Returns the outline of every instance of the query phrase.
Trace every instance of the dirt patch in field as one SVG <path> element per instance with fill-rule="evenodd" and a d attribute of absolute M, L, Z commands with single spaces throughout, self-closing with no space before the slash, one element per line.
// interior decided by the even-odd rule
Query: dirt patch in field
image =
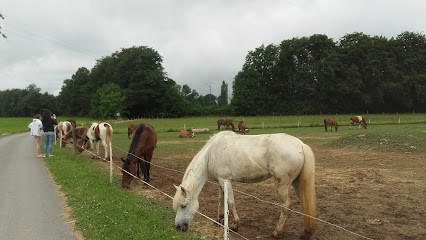
<path fill-rule="evenodd" d="M 312 239 L 363 239 L 355 234 L 374 239 L 423 239 L 426 234 L 425 227 L 425 181 L 426 177 L 425 164 L 426 149 L 411 153 L 372 151 L 363 151 L 352 149 L 333 149 L 325 147 L 319 143 L 310 144 L 316 156 L 317 217 L 329 223 L 317 222 L 317 230 Z M 280 209 L 239 193 L 235 193 L 237 208 L 241 223 L 238 233 L 248 239 L 274 239 L 271 234 L 277 224 Z M 182 178 L 182 173 L 151 166 L 151 184 L 173 197 L 175 191 L 173 184 L 179 185 Z M 234 188 L 272 202 L 279 202 L 272 179 L 256 184 L 247 184 L 233 183 Z M 207 182 L 200 195 L 200 212 L 216 220 L 218 200 L 218 186 Z M 222 239 L 224 230 L 202 216 L 196 215 L 191 226 L 191 231 L 196 231 L 205 236 Z M 303 234 L 303 227 L 302 216 L 291 212 L 286 224 L 283 239 L 299 239 Z M 163 202 L 171 208 L 172 203 L 171 199 L 155 190 L 146 187 L 139 181 L 132 181 L 131 190 Z M 291 191 L 291 209 L 300 211 L 299 202 L 295 193 Z M 171 160 L 161 159 L 156 159 L 154 154 L 153 163 L 163 166 Z M 184 171 L 191 157 L 186 161 L 181 163 L 178 170 Z M 120 156 L 114 156 L 114 163 L 121 166 Z M 230 233 L 231 239 L 244 239 L 236 235 Z M 347 230 L 335 227 L 329 224 L 335 224 Z"/>

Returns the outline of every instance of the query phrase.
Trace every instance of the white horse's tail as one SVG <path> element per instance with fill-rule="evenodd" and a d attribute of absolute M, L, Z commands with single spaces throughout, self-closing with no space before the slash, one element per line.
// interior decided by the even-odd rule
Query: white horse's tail
<path fill-rule="evenodd" d="M 301 209 L 303 213 L 316 218 L 316 205 L 315 182 L 315 158 L 313 153 L 311 149 L 307 144 L 303 144 L 303 149 L 305 161 L 304 160 L 304 165 L 300 174 L 298 187 L 300 200 L 301 204 Z M 313 234 L 315 229 L 315 219 L 305 216 L 304 217 L 304 228 L 306 234 Z"/>

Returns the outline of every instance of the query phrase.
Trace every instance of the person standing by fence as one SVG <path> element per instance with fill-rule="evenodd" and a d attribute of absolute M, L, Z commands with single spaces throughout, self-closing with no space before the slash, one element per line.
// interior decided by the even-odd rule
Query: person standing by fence
<path fill-rule="evenodd" d="M 45 109 L 42 115 L 42 120 L 44 135 L 44 153 L 43 157 L 46 157 L 47 153 L 49 157 L 53 157 L 52 153 L 53 143 L 55 138 L 54 125 L 57 125 L 58 123 L 56 119 L 56 115 L 52 114 L 50 110 L 46 109 Z"/>
<path fill-rule="evenodd" d="M 28 126 L 28 128 L 32 129 L 30 131 L 31 136 L 35 136 L 34 137 L 36 140 L 37 148 L 36 146 L 36 151 L 37 155 L 36 156 L 37 158 L 41 158 L 42 157 L 41 152 L 41 145 L 42 141 L 41 136 L 41 130 L 43 127 L 41 120 L 40 121 L 41 115 L 39 114 L 36 114 L 33 120 Z"/>

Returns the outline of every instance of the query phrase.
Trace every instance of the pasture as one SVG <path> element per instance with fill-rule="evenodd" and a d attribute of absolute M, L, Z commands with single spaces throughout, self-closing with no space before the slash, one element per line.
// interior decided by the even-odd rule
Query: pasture
<path fill-rule="evenodd" d="M 367 129 L 349 129 L 350 115 L 333 115 L 339 125 L 338 132 L 325 132 L 323 123 L 324 115 L 311 116 L 233 117 L 235 126 L 243 119 L 250 130 L 249 135 L 282 132 L 298 137 L 312 148 L 316 158 L 317 217 L 320 219 L 373 239 L 420 239 L 424 237 L 424 212 L 426 137 L 426 114 L 403 114 L 385 115 L 366 115 L 369 124 Z M 158 135 L 158 143 L 152 160 L 150 184 L 173 197 L 175 190 L 172 184 L 179 185 L 182 179 L 183 173 L 191 160 L 213 134 L 217 132 L 216 117 L 204 118 L 160 119 L 146 119 L 119 122 L 109 121 L 114 129 L 113 142 L 113 161 L 117 166 L 122 166 L 121 158 L 125 158 L 131 142 L 127 137 L 127 128 L 128 124 L 149 123 L 153 125 Z M 279 217 L 279 208 L 259 201 L 249 196 L 235 193 L 236 205 L 241 221 L 239 234 L 249 239 L 273 239 L 271 234 Z M 154 209 L 159 206 L 148 202 L 153 201 L 165 207 L 166 219 L 169 223 L 168 229 L 174 227 L 171 200 L 158 191 L 145 186 L 139 181 L 132 181 L 129 192 L 142 195 L 151 200 L 140 203 Z M 279 202 L 272 179 L 256 184 L 233 183 L 234 189 L 256 196 L 266 201 Z M 207 182 L 199 196 L 200 206 L 199 211 L 215 219 L 217 214 L 218 196 L 218 186 Z M 77 227 L 90 239 L 103 239 L 112 231 L 102 228 L 96 233 L 87 235 L 89 231 L 96 231 L 97 224 L 83 218 L 92 209 L 86 209 L 81 213 L 75 209 L 71 213 L 76 220 Z M 361 239 L 359 236 L 318 221 L 314 239 Z M 223 231 L 204 217 L 196 215 L 190 231 L 208 238 L 223 238 Z M 302 216 L 290 212 L 284 231 L 284 239 L 299 239 L 303 232 Z M 121 221 L 112 221 L 126 227 L 126 219 L 121 214 L 116 204 L 102 204 L 90 199 L 96 207 L 95 211 L 111 211 L 120 216 Z M 129 190 L 120 190 L 121 171 L 116 167 L 111 194 L 119 195 L 114 201 L 120 202 L 120 196 L 128 196 Z M 210 134 L 197 134 L 195 138 L 179 138 L 179 132 L 185 128 L 210 128 Z M 94 162 L 93 166 L 97 166 L 107 172 L 108 163 L 100 160 L 89 160 L 90 155 L 85 153 L 76 160 Z M 299 203 L 294 191 L 290 191 L 291 209 L 300 211 Z M 75 160 L 70 149 L 60 149 L 56 146 L 53 150 Z M 69 187 L 64 187 L 63 192 L 72 199 L 79 192 Z M 48 158 L 48 168 L 61 169 L 61 163 Z M 52 174 L 61 186 L 68 183 L 59 181 L 61 173 L 59 169 Z M 142 207 L 137 205 L 125 211 L 139 211 Z M 85 204 L 70 202 L 71 208 Z M 231 239 L 240 239 L 237 235 L 231 234 Z M 108 177 L 104 173 L 105 183 L 109 183 Z M 113 220 L 114 216 L 108 215 Z"/>

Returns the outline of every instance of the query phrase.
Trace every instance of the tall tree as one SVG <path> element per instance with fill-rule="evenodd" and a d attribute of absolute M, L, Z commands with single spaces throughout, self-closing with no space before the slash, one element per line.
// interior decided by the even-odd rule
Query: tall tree
<path fill-rule="evenodd" d="M 218 107 L 221 108 L 228 106 L 228 84 L 223 81 L 222 82 L 221 89 L 221 93 L 219 97 L 218 98 Z"/>

